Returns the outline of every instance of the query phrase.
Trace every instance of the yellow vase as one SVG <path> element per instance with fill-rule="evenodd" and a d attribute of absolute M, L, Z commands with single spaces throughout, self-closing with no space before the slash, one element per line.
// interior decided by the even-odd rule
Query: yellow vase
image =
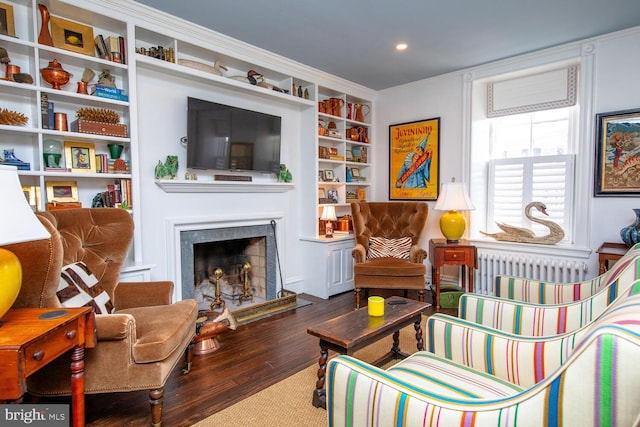
<path fill-rule="evenodd" d="M 0 320 L 11 307 L 15 301 L 19 293 L 22 280 L 22 274 L 21 265 L 17 257 L 11 252 L 5 249 L 0 249 Z"/>

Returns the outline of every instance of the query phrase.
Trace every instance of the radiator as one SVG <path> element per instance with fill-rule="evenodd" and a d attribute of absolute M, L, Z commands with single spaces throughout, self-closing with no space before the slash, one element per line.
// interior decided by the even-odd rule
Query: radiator
<path fill-rule="evenodd" d="M 474 282 L 474 291 L 481 294 L 493 295 L 494 281 L 495 276 L 502 274 L 560 283 L 584 281 L 588 268 L 587 262 L 569 258 L 547 257 L 536 255 L 512 254 L 498 251 L 478 250 L 478 268 L 475 273 Z"/>

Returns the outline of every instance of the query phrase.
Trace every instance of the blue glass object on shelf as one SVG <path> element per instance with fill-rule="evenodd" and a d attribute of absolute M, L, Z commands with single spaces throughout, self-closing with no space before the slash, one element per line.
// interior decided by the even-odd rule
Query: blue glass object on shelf
<path fill-rule="evenodd" d="M 352 175 L 351 168 L 347 167 L 346 170 L 346 182 L 352 182 Z"/>
<path fill-rule="evenodd" d="M 631 247 L 640 241 L 640 209 L 633 209 L 636 216 L 635 222 L 628 226 L 624 227 L 620 230 L 620 235 L 623 241 L 627 246 L 627 247 Z"/>
<path fill-rule="evenodd" d="M 5 149 L 3 153 L 4 157 L 2 164 L 9 166 L 15 166 L 19 170 L 30 170 L 30 163 L 24 162 L 15 156 L 14 149 Z"/>

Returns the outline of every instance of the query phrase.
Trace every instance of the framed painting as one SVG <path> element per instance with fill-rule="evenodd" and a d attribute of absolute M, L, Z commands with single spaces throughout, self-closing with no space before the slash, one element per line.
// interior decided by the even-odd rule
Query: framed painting
<path fill-rule="evenodd" d="M 640 155 L 638 151 L 640 147 L 640 109 L 596 114 L 596 167 L 594 196 L 615 196 L 619 197 L 630 196 L 637 196 L 640 192 Z"/>
<path fill-rule="evenodd" d="M 46 181 L 47 202 L 54 202 L 63 203 L 70 202 L 78 202 L 78 191 L 77 182 L 73 181 Z"/>
<path fill-rule="evenodd" d="M 440 117 L 418 121 L 389 125 L 389 200 L 424 200 L 433 201 L 437 200 L 440 185 L 439 180 L 439 153 Z"/>
<path fill-rule="evenodd" d="M 51 30 L 53 43 L 55 47 L 91 56 L 95 56 L 95 44 L 93 34 L 93 28 L 76 22 L 66 20 L 55 16 L 51 16 Z"/>
<path fill-rule="evenodd" d="M 13 6 L 9 4 L 0 2 L 0 34 L 6 35 L 10 36 L 15 37 L 15 28 L 14 17 Z"/>
<path fill-rule="evenodd" d="M 96 173 L 95 154 L 95 149 L 93 144 L 89 143 L 71 142 L 65 141 L 65 153 L 66 167 L 70 169 L 73 172 L 77 172 Z"/>

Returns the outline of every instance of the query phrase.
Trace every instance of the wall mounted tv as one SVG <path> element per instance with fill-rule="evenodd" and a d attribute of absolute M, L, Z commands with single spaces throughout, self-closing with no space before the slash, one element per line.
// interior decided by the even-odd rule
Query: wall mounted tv
<path fill-rule="evenodd" d="M 233 171 L 248 171 L 277 174 L 279 170 L 281 138 L 281 117 L 194 98 L 188 97 L 187 132 L 187 168 Z"/>

